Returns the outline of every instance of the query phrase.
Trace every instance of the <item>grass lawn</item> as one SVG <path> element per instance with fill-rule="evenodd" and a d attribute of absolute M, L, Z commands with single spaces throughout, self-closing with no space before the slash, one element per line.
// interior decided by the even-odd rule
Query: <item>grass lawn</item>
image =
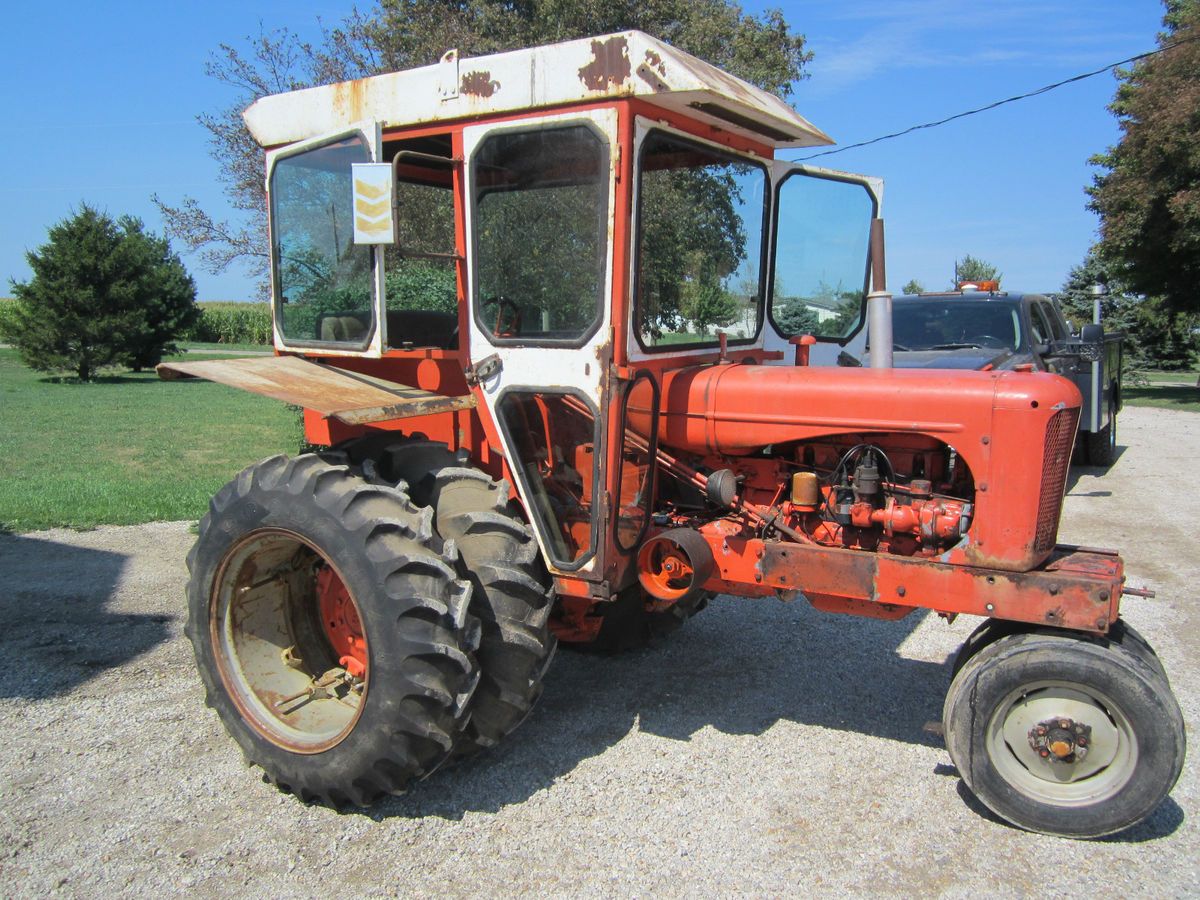
<path fill-rule="evenodd" d="M 89 384 L 60 382 L 26 368 L 12 349 L 0 349 L 0 517 L 0 530 L 25 531 L 60 526 L 84 528 L 102 524 L 131 524 L 159 520 L 199 519 L 215 491 L 246 465 L 277 452 L 295 452 L 301 438 L 297 413 L 276 401 L 202 380 L 160 381 L 154 373 L 112 372 Z M 202 351 L 186 354 L 189 360 L 206 358 Z"/>
<path fill-rule="evenodd" d="M 1122 394 L 1125 405 L 1142 406 L 1200 412 L 1200 388 L 1193 386 L 1168 385 L 1151 383 L 1145 386 L 1138 387 L 1130 384 L 1122 387 Z"/>

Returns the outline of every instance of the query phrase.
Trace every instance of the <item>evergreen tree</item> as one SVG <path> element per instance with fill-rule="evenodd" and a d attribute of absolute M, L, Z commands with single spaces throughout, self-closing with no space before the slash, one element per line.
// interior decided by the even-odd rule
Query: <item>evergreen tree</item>
<path fill-rule="evenodd" d="M 25 364 L 40 372 L 71 371 L 82 381 L 92 380 L 98 368 L 120 362 L 139 368 L 157 363 L 175 335 L 198 318 L 193 281 L 164 239 L 146 233 L 140 220 L 125 216 L 119 222 L 85 204 L 77 213 L 50 228 L 46 245 L 26 255 L 34 277 L 27 283 L 13 283 L 17 309 L 4 323 L 2 337 L 15 345 Z"/>

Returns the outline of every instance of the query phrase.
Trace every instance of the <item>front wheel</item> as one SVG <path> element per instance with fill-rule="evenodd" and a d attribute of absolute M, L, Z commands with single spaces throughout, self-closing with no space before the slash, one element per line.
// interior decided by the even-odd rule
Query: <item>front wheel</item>
<path fill-rule="evenodd" d="M 953 680 L 945 702 L 944 726 L 949 753 L 968 788 L 993 812 L 1023 829 L 1066 837 L 1093 838 L 1120 831 L 1146 818 L 1169 793 L 1180 773 L 1186 747 L 1182 716 L 1161 668 L 1117 642 L 1096 642 L 1067 634 L 1017 633 L 989 642 L 964 663 Z"/>

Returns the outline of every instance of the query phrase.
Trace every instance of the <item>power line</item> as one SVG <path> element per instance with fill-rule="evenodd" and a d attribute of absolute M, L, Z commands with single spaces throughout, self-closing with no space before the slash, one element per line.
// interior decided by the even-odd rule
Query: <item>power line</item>
<path fill-rule="evenodd" d="M 921 130 L 935 128 L 953 121 L 995 109 L 1001 106 L 1047 93 L 1056 89 L 1109 71 L 1117 67 L 1138 61 L 1195 41 L 1200 40 L 1200 36 L 1181 39 L 1168 45 L 1066 79 L 1022 94 L 994 102 L 984 106 L 962 112 L 936 121 L 915 125 L 900 131 L 884 135 L 868 140 L 802 157 L 797 160 L 801 162 L 875 144 L 884 141 L 896 138 Z"/>

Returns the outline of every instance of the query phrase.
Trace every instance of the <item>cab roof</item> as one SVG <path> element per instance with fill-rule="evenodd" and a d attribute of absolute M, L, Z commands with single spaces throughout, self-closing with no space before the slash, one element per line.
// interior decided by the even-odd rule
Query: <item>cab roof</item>
<path fill-rule="evenodd" d="M 629 31 L 460 60 L 453 49 L 433 65 L 259 98 L 242 115 L 253 137 L 263 147 L 279 146 L 347 129 L 363 122 L 378 122 L 385 128 L 429 124 L 610 99 L 636 97 L 776 148 L 820 146 L 834 142 L 777 97 L 642 32 Z"/>

